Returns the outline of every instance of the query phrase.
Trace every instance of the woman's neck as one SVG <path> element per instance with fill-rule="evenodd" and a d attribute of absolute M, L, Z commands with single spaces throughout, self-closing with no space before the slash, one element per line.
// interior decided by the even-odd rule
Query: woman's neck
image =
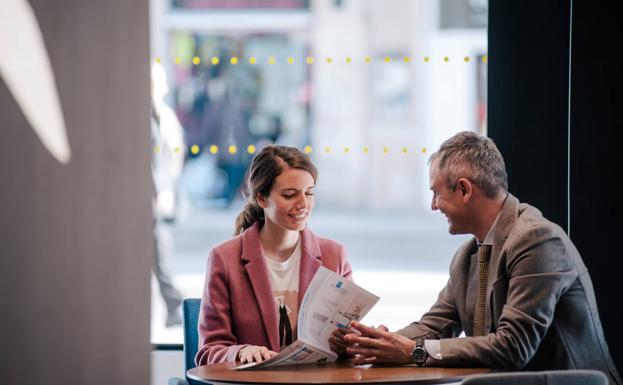
<path fill-rule="evenodd" d="M 274 260 L 281 262 L 287 260 L 294 251 L 298 243 L 300 235 L 299 231 L 293 231 L 284 229 L 272 223 L 266 221 L 260 230 L 260 240 L 266 256 Z"/>

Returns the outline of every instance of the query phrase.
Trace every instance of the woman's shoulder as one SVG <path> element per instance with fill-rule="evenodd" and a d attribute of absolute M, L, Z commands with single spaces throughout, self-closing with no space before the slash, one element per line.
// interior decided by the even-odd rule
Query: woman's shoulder
<path fill-rule="evenodd" d="M 242 248 L 242 234 L 239 234 L 230 239 L 224 241 L 211 249 L 210 255 L 214 257 L 219 257 L 224 258 L 233 255 L 240 255 Z"/>
<path fill-rule="evenodd" d="M 330 255 L 341 254 L 345 248 L 342 244 L 332 239 L 317 235 L 310 230 L 311 229 L 306 229 L 311 238 L 318 246 L 322 255 L 328 254 Z"/>
<path fill-rule="evenodd" d="M 236 235 L 230 239 L 223 242 L 213 248 L 210 254 L 215 257 L 225 258 L 229 260 L 234 259 L 238 259 L 242 256 L 243 252 L 248 253 L 253 251 L 260 247 L 259 234 L 259 228 L 257 224 L 255 224 L 246 229 L 240 234 Z"/>

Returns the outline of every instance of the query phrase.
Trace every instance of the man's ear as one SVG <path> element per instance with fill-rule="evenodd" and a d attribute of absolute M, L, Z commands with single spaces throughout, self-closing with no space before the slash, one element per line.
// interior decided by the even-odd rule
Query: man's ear
<path fill-rule="evenodd" d="M 457 188 L 462 194 L 464 202 L 468 202 L 471 197 L 473 193 L 473 186 L 471 182 L 467 179 L 465 178 L 460 178 L 457 182 Z"/>
<path fill-rule="evenodd" d="M 265 197 L 259 193 L 257 193 L 255 198 L 258 204 L 261 208 L 266 208 L 268 205 Z"/>

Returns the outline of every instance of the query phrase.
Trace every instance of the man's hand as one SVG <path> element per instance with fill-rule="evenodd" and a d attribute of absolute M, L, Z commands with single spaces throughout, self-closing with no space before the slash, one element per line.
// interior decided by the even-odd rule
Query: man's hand
<path fill-rule="evenodd" d="M 344 340 L 349 346 L 346 350 L 348 353 L 354 355 L 353 364 L 357 365 L 377 363 L 396 364 L 412 364 L 411 353 L 416 342 L 396 333 L 390 333 L 385 327 L 373 328 L 354 321 L 349 324 L 349 327 L 360 333 L 360 335 L 352 333 L 344 336 Z"/>
<path fill-rule="evenodd" d="M 243 364 L 253 362 L 259 363 L 263 361 L 271 358 L 278 354 L 274 352 L 263 346 L 249 345 L 239 350 L 238 355 L 238 360 Z"/>

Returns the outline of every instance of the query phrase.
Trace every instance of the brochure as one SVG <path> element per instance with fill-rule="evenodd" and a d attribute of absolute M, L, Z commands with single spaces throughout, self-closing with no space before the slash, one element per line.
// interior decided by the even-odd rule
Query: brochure
<path fill-rule="evenodd" d="M 378 301 L 379 297 L 369 292 L 347 279 L 326 268 L 321 266 L 316 273 L 309 286 L 304 296 L 299 310 L 297 332 L 297 340 L 285 348 L 277 356 L 259 363 L 250 363 L 238 366 L 234 370 L 252 370 L 270 368 L 278 366 L 333 362 L 337 359 L 337 355 L 330 350 L 328 339 L 337 327 L 346 327 L 351 320 L 360 321 Z"/>

